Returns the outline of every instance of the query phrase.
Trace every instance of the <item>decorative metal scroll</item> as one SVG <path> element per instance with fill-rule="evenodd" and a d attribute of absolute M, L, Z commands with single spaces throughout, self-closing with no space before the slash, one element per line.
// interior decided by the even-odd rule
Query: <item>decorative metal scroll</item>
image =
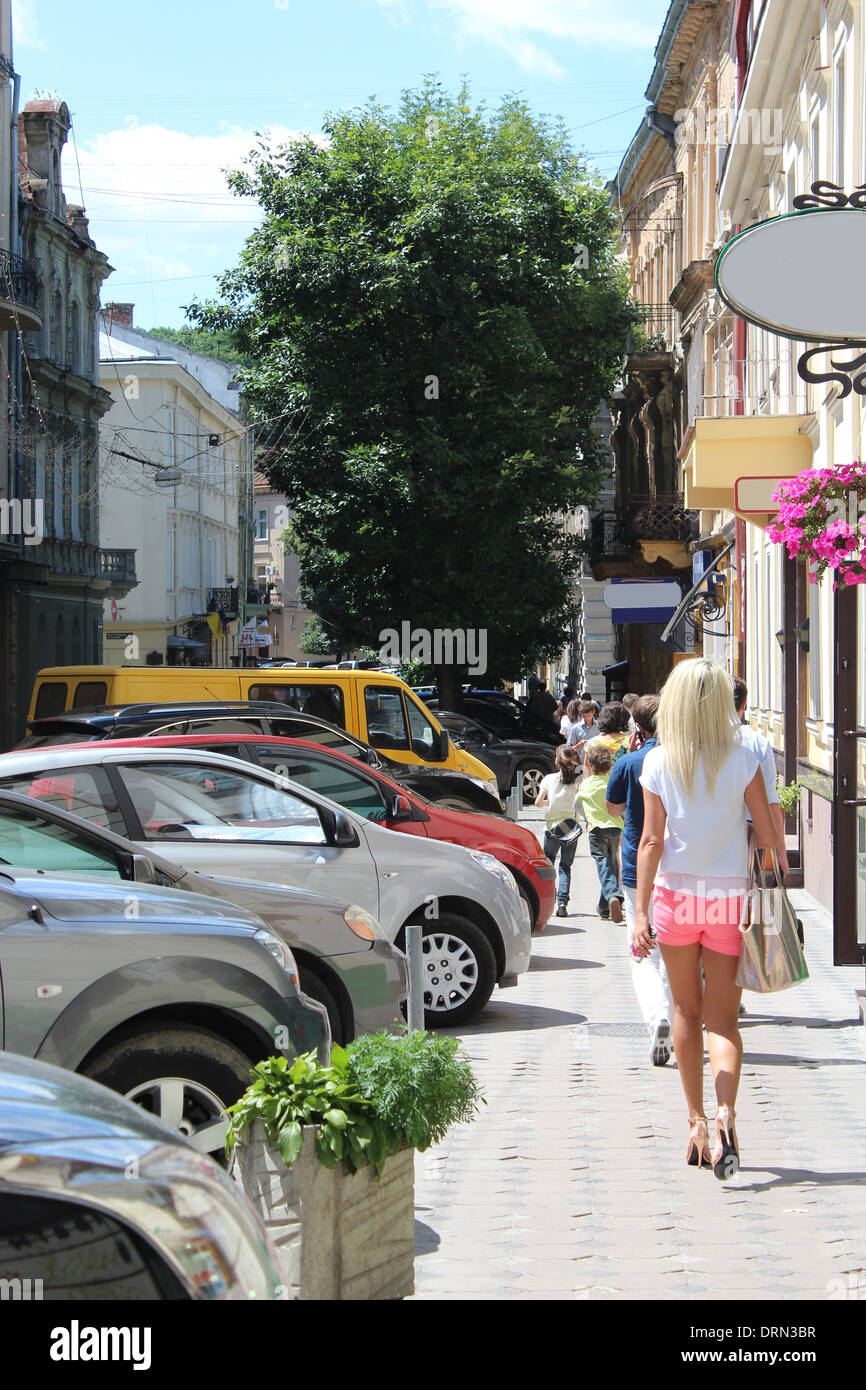
<path fill-rule="evenodd" d="M 798 374 L 804 382 L 817 384 L 835 382 L 840 386 L 840 399 L 845 399 L 853 390 L 857 395 L 866 396 L 866 342 L 851 341 L 843 344 L 817 346 L 806 351 L 799 357 L 797 367 Z M 831 371 L 813 372 L 808 365 L 814 357 L 847 350 L 857 352 L 851 361 L 839 361 L 834 356 L 830 358 Z"/>

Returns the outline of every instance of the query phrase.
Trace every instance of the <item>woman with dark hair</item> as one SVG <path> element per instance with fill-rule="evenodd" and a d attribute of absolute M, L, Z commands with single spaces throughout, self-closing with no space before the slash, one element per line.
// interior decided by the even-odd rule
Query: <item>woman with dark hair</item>
<path fill-rule="evenodd" d="M 564 713 L 560 722 L 560 733 L 567 739 L 571 730 L 579 720 L 579 702 L 575 699 L 571 699 L 567 704 Z"/>
<path fill-rule="evenodd" d="M 598 742 L 610 751 L 612 764 L 623 753 L 628 751 L 631 722 L 629 712 L 622 702 L 614 701 L 604 705 L 597 718 L 597 725 L 600 732 L 595 739 L 588 741 L 587 747 L 592 742 Z"/>

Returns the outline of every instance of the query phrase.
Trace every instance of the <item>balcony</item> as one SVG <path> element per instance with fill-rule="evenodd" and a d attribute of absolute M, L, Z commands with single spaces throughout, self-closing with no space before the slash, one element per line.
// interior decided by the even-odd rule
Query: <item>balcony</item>
<path fill-rule="evenodd" d="M 650 303 L 633 306 L 639 311 L 639 320 L 629 327 L 626 348 L 628 355 L 647 356 L 671 353 L 676 342 L 677 330 L 677 312 L 670 303 Z"/>
<path fill-rule="evenodd" d="M 134 549 L 102 549 L 98 552 L 99 572 L 101 577 L 110 581 L 112 585 L 127 585 L 133 588 L 138 582 L 136 574 L 135 559 L 136 553 Z"/>
<path fill-rule="evenodd" d="M 659 541 L 674 541 L 684 543 L 698 536 L 699 512 L 685 508 L 683 493 L 659 494 L 640 494 L 630 493 L 624 509 L 622 523 L 622 536 L 628 542 Z"/>
<path fill-rule="evenodd" d="M 16 330 L 29 331 L 40 331 L 43 325 L 42 317 L 38 310 L 38 279 L 34 267 L 20 257 L 0 248 L 0 331 Z"/>
<path fill-rule="evenodd" d="M 227 619 L 236 618 L 239 612 L 239 598 L 240 590 L 236 587 L 224 587 L 208 590 L 207 613 L 223 612 Z"/>

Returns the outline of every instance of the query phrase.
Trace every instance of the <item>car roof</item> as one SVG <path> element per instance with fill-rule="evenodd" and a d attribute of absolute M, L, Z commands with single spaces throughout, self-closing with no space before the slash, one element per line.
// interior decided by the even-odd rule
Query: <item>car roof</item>
<path fill-rule="evenodd" d="M 251 717 L 255 715 L 298 716 L 305 720 L 327 723 L 318 716 L 297 709 L 281 701 L 185 701 L 78 707 L 28 721 L 30 725 L 45 725 L 58 722 L 108 722 L 120 719 L 179 718 L 189 715 L 210 714 L 232 717 Z"/>

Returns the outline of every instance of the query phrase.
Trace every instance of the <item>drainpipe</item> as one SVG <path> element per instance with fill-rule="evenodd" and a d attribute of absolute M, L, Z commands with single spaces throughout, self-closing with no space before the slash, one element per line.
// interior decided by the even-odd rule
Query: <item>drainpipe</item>
<path fill-rule="evenodd" d="M 19 169 L 18 141 L 20 89 L 20 77 L 13 68 L 12 75 L 13 100 L 10 131 L 11 137 L 10 163 L 11 167 L 10 234 L 10 249 L 13 255 L 21 256 L 21 242 L 18 213 L 19 189 L 18 185 Z M 14 331 L 10 336 L 14 339 L 14 389 L 15 393 L 14 420 L 13 473 L 10 490 L 13 497 L 23 501 L 21 442 L 21 424 L 23 420 L 22 397 L 22 346 L 20 334 Z"/>
<path fill-rule="evenodd" d="M 743 520 L 737 516 L 735 523 L 735 552 L 738 596 L 737 629 L 737 675 L 746 680 L 746 597 L 745 593 L 746 575 L 746 526 Z M 734 23 L 737 67 L 736 73 L 738 106 L 741 100 L 745 84 L 748 59 L 746 33 L 753 0 L 737 0 Z M 744 372 L 746 345 L 746 323 L 741 317 L 734 316 L 734 369 L 737 389 L 734 404 L 734 415 L 744 415 Z M 737 224 L 735 232 L 741 231 L 741 224 Z"/>

